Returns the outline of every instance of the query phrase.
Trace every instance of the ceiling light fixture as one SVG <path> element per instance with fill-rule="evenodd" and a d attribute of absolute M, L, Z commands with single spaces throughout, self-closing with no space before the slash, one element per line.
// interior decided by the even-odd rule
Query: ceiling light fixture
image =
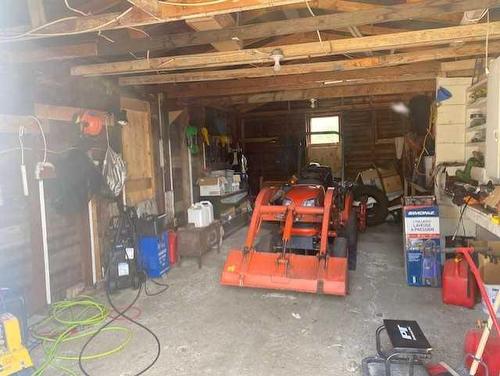
<path fill-rule="evenodd" d="M 280 71 L 281 69 L 280 61 L 284 58 L 284 55 L 282 50 L 280 49 L 274 49 L 271 53 L 270 57 L 273 59 L 274 63 L 273 70 L 276 72 Z"/>

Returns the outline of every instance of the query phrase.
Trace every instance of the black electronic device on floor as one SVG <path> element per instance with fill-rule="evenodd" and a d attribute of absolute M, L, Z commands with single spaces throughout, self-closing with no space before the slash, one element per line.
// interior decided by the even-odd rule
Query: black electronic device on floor
<path fill-rule="evenodd" d="M 110 240 L 106 255 L 106 288 L 111 293 L 119 289 L 132 288 L 137 289 L 140 285 L 140 274 L 138 268 L 138 250 L 134 219 L 135 213 L 133 209 L 129 208 L 121 209 L 121 214 L 111 219 L 109 230 L 109 236 Z"/>

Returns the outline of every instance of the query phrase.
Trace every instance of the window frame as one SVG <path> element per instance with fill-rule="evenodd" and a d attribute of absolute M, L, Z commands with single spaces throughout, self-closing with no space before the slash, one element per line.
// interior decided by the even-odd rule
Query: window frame
<path fill-rule="evenodd" d="M 341 145 L 341 141 L 342 119 L 341 114 L 337 112 L 333 113 L 330 112 L 326 113 L 318 113 L 310 114 L 306 115 L 306 135 L 307 145 L 313 147 L 339 146 Z M 327 118 L 330 117 L 338 117 L 338 131 L 313 132 L 311 130 L 311 123 L 313 118 Z M 338 134 L 338 142 L 322 143 L 312 143 L 311 136 L 317 134 Z"/>

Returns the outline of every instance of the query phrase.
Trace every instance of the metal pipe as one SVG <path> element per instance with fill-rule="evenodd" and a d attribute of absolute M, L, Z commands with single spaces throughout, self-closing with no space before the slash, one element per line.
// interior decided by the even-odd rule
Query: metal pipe
<path fill-rule="evenodd" d="M 41 178 L 39 181 L 39 190 L 40 212 L 41 219 L 42 239 L 43 252 L 44 266 L 45 288 L 46 294 L 46 302 L 49 306 L 51 303 L 51 294 L 50 271 L 49 260 L 47 227 L 46 210 L 44 190 L 44 183 Z"/>
<path fill-rule="evenodd" d="M 93 219 L 92 201 L 91 199 L 88 203 L 88 210 L 89 226 L 90 244 L 91 256 L 92 278 L 92 282 L 94 286 L 97 282 L 96 261 L 95 252 L 95 244 L 94 246 L 95 239 L 95 235 L 93 225 L 94 217 Z"/>

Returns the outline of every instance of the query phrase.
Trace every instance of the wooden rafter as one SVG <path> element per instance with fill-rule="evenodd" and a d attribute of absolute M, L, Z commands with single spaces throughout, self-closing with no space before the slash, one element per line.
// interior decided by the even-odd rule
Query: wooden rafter
<path fill-rule="evenodd" d="M 31 22 L 31 26 L 34 28 L 38 27 L 46 23 L 46 17 L 45 10 L 43 2 L 43 0 L 27 0 L 28 10 Z"/>
<path fill-rule="evenodd" d="M 235 26 L 235 21 L 233 17 L 228 14 L 220 15 L 189 20 L 185 20 L 187 24 L 197 31 L 217 30 Z M 235 40 L 228 40 L 224 41 L 211 43 L 214 48 L 218 51 L 228 51 L 241 49 L 242 46 L 241 41 Z"/>
<path fill-rule="evenodd" d="M 356 70 L 371 68 L 394 66 L 428 61 L 475 56 L 484 54 L 484 43 L 472 43 L 468 44 L 450 47 L 430 49 L 398 54 L 368 57 L 356 59 L 350 59 L 335 61 L 304 64 L 283 65 L 279 72 L 275 72 L 268 67 L 247 68 L 226 70 L 167 74 L 126 77 L 121 77 L 118 82 L 123 86 L 157 84 L 221 80 L 292 75 L 299 75 L 308 73 Z M 500 43 L 492 42 L 489 47 L 491 55 L 500 53 Z"/>
<path fill-rule="evenodd" d="M 284 61 L 316 57 L 368 51 L 378 51 L 414 47 L 431 46 L 455 42 L 477 41 L 484 39 L 488 29 L 490 40 L 500 38 L 500 21 L 488 24 L 479 24 L 392 34 L 318 42 L 279 46 L 284 56 Z M 240 65 L 245 64 L 270 63 L 272 60 L 270 56 L 275 47 L 265 47 L 258 49 L 248 49 L 236 51 L 174 56 L 158 58 L 76 66 L 71 69 L 71 74 L 77 76 L 92 76 L 133 73 L 156 71 L 167 71 Z"/>
<path fill-rule="evenodd" d="M 119 29 L 163 23 L 231 13 L 255 9 L 266 8 L 302 2 L 304 0 L 241 0 L 239 1 L 232 1 L 216 2 L 210 5 L 194 6 L 189 7 L 168 5 L 164 3 L 159 3 L 159 8 L 158 15 L 150 14 L 136 7 L 130 11 L 110 13 L 93 16 L 76 17 L 71 19 L 64 19 L 60 22 L 54 23 L 36 32 L 12 40 L 12 42 L 25 40 L 32 38 L 44 38 L 71 34 L 70 35 L 107 30 Z"/>
<path fill-rule="evenodd" d="M 200 103 L 205 105 L 214 104 L 225 106 L 237 104 L 249 104 L 291 101 L 306 100 L 312 98 L 335 98 L 390 94 L 405 93 L 416 93 L 429 92 L 435 90 L 435 80 L 426 80 L 422 81 L 380 83 L 359 85 L 355 85 L 340 87 L 322 88 L 301 90 L 289 90 L 267 93 L 244 95 L 239 95 L 223 97 L 207 98 L 200 99 Z"/>
<path fill-rule="evenodd" d="M 479 7 L 492 7 L 500 5 L 500 0 L 476 0 L 472 3 L 468 0 L 424 0 L 416 5 L 410 4 L 372 8 L 368 10 L 360 10 L 350 13 L 345 13 L 280 21 L 276 21 L 224 28 L 220 30 L 203 31 L 195 33 L 184 33 L 165 35 L 145 42 L 138 46 L 119 44 L 102 50 L 101 54 L 123 54 L 129 51 L 134 52 L 171 49 L 189 46 L 209 44 L 231 40 L 235 38 L 242 41 L 252 39 L 295 34 L 298 30 L 302 33 L 329 30 L 344 29 L 350 26 L 366 26 L 365 30 L 359 29 L 366 34 L 380 34 L 368 31 L 373 23 L 378 23 L 410 19 L 419 16 L 437 14 L 475 9 Z"/>
<path fill-rule="evenodd" d="M 291 90 L 319 87 L 352 85 L 354 83 L 366 83 L 366 80 L 393 81 L 405 81 L 435 78 L 441 69 L 441 64 L 437 61 L 417 64 L 410 64 L 402 66 L 368 69 L 355 71 L 327 72 L 313 73 L 298 75 L 219 81 L 199 83 L 189 83 L 161 86 L 157 89 L 167 93 L 169 97 L 179 98 L 194 97 L 202 97 L 243 94 L 247 94 L 270 91 Z"/>

